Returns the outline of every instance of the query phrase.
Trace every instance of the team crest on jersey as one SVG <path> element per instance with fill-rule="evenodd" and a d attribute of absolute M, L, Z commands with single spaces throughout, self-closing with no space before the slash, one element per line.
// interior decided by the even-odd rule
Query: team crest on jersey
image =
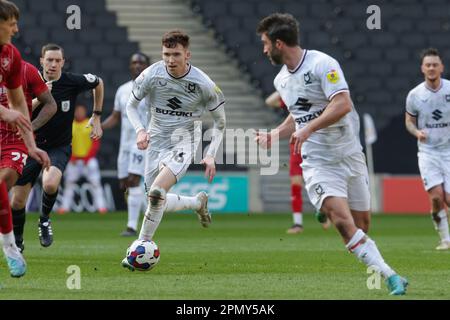
<path fill-rule="evenodd" d="M 11 60 L 8 58 L 6 57 L 1 60 L 1 65 L 4 70 L 8 70 L 10 65 Z"/>
<path fill-rule="evenodd" d="M 311 74 L 308 70 L 308 72 L 304 74 L 304 81 L 305 85 L 312 84 Z"/>
<path fill-rule="evenodd" d="M 194 83 L 187 83 L 186 86 L 185 91 L 188 93 L 195 93 L 196 88 L 196 84 Z"/>
<path fill-rule="evenodd" d="M 94 75 L 90 73 L 86 74 L 84 74 L 84 76 L 88 82 L 93 83 L 96 81 L 97 77 Z"/>
<path fill-rule="evenodd" d="M 62 101 L 61 104 L 61 110 L 64 112 L 68 112 L 70 109 L 70 100 L 65 100 L 67 101 Z"/>
<path fill-rule="evenodd" d="M 334 84 L 338 82 L 339 80 L 339 76 L 336 70 L 332 70 L 328 72 L 327 75 L 326 75 L 329 82 Z"/>

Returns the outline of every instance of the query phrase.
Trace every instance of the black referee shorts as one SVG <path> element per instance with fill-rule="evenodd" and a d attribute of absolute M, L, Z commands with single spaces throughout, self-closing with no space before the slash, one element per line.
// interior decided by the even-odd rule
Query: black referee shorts
<path fill-rule="evenodd" d="M 57 167 L 63 174 L 66 166 L 70 159 L 72 150 L 70 145 L 69 145 L 46 149 L 48 150 L 44 149 L 48 154 L 51 161 L 51 166 Z M 23 170 L 22 176 L 20 177 L 16 183 L 16 185 L 23 186 L 29 183 L 33 186 L 38 178 L 42 169 L 42 165 L 38 163 L 34 158 L 28 157 L 26 164 Z"/>

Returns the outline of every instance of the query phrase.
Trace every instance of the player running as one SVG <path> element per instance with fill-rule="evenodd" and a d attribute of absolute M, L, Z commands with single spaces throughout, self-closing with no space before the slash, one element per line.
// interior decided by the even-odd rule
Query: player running
<path fill-rule="evenodd" d="M 140 73 L 150 65 L 150 58 L 144 54 L 140 52 L 131 55 L 129 67 L 132 79 L 119 87 L 116 92 L 113 111 L 109 117 L 102 122 L 102 126 L 103 130 L 112 128 L 121 122 L 121 129 L 119 153 L 117 161 L 117 170 L 120 188 L 126 195 L 128 214 L 128 220 L 126 229 L 120 234 L 123 236 L 137 236 L 137 230 L 139 217 L 141 208 L 146 204 L 143 189 L 141 186 L 141 177 L 144 176 L 145 155 L 145 151 L 137 149 L 136 140 L 136 133 L 128 118 L 126 111 L 126 106 L 132 90 L 134 80 L 138 77 Z M 140 115 L 143 119 L 147 119 L 147 109 L 145 101 L 141 101 L 138 106 L 138 110 Z"/>
<path fill-rule="evenodd" d="M 77 74 L 61 71 L 64 64 L 64 53 L 63 48 L 55 44 L 46 44 L 42 49 L 41 64 L 43 68 L 43 77 L 51 87 L 52 94 L 57 104 L 57 111 L 50 121 L 36 131 L 36 141 L 37 145 L 48 152 L 52 162 L 51 167 L 43 171 L 42 178 L 43 192 L 41 209 L 38 227 L 40 242 L 42 246 L 47 247 L 53 243 L 53 233 L 51 225 L 50 214 L 55 202 L 63 173 L 71 155 L 72 129 L 72 124 L 74 117 L 74 109 L 77 96 L 82 92 L 93 89 L 94 109 L 89 124 L 93 126 L 91 136 L 95 140 L 100 139 L 102 135 L 100 120 L 103 102 L 103 81 L 93 74 Z M 23 249 L 23 229 L 25 222 L 25 206 L 31 189 L 42 171 L 42 165 L 31 159 L 26 163 L 22 176 L 12 189 L 12 197 L 11 204 L 15 228 L 16 244 Z M 33 116 L 39 112 L 42 106 L 38 106 L 33 113 Z M 34 100 L 32 104 L 40 104 Z"/>
<path fill-rule="evenodd" d="M 174 211 L 186 209 L 195 209 L 204 228 L 210 224 L 211 218 L 207 208 L 208 195 L 203 191 L 193 197 L 187 197 L 168 193 L 172 186 L 178 182 L 185 174 L 193 158 L 201 139 L 200 117 L 205 111 L 209 111 L 214 121 L 212 140 L 206 155 L 201 162 L 206 166 L 205 174 L 211 183 L 216 173 L 215 158 L 222 139 L 225 126 L 224 96 L 218 87 L 204 72 L 188 63 L 191 56 L 189 49 L 189 36 L 182 31 L 174 30 L 165 34 L 162 39 L 162 60 L 145 69 L 135 81 L 135 85 L 127 105 L 127 114 L 137 134 L 137 147 L 142 150 L 147 149 L 145 172 L 145 184 L 149 202 L 141 229 L 139 239 L 148 240 L 152 239 L 165 211 Z M 137 106 L 144 98 L 151 111 L 151 119 L 147 133 L 144 124 L 138 113 Z M 122 266 L 135 270 L 126 258 L 122 262 Z"/>
<path fill-rule="evenodd" d="M 450 250 L 449 225 L 445 205 L 450 206 L 450 85 L 450 81 L 441 78 L 444 68 L 439 51 L 433 48 L 423 50 L 421 70 L 426 80 L 410 91 L 406 100 L 405 124 L 408 132 L 417 138 L 418 148 L 418 164 L 425 189 L 428 193 L 431 204 L 431 215 L 434 226 L 440 237 L 440 242 L 435 250 Z"/>
<path fill-rule="evenodd" d="M 292 15 L 275 13 L 261 20 L 257 28 L 257 33 L 261 35 L 264 52 L 272 63 L 284 65 L 274 80 L 275 88 L 280 94 L 290 113 L 284 122 L 274 130 L 281 139 L 291 137 L 294 141 L 294 152 L 302 154 L 302 164 L 305 186 L 311 202 L 317 209 L 325 213 L 338 230 L 348 250 L 355 254 L 357 258 L 368 266 L 374 266 L 385 279 L 391 295 L 402 295 L 406 293 L 407 281 L 401 277 L 385 262 L 373 240 L 367 236 L 370 219 L 370 194 L 368 184 L 368 174 L 365 159 L 359 139 L 359 118 L 354 108 L 344 76 L 339 64 L 335 59 L 319 51 L 302 49 L 298 41 L 298 22 Z M 257 133 L 256 141 L 267 140 L 268 134 Z"/>

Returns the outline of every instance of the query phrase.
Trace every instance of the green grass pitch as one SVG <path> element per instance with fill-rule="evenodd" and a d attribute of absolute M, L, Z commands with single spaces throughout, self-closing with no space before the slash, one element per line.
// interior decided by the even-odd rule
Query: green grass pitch
<path fill-rule="evenodd" d="M 161 261 L 151 272 L 131 272 L 121 267 L 120 263 L 128 246 L 134 239 L 119 237 L 120 233 L 125 225 L 126 215 L 122 212 L 101 216 L 97 214 L 70 214 L 63 216 L 53 215 L 54 244 L 48 248 L 40 247 L 37 235 L 37 215 L 28 215 L 25 239 L 25 255 L 28 265 L 27 275 L 19 279 L 10 278 L 4 258 L 0 263 L 0 299 L 231 299 L 450 299 L 449 267 L 450 251 L 438 252 L 434 250 L 438 237 L 428 216 L 373 216 L 370 235 L 375 240 L 386 260 L 395 270 L 409 279 L 410 285 L 406 297 L 390 297 L 383 282 L 380 289 L 369 290 L 366 285 L 368 277 L 365 266 L 347 251 L 334 229 L 323 231 L 312 215 L 305 215 L 305 232 L 299 235 L 287 235 L 285 231 L 292 221 L 289 214 L 214 215 L 212 227 L 203 229 L 194 214 L 166 214 L 155 237 L 161 251 Z M 69 290 L 65 284 L 68 278 L 67 267 L 77 265 L 81 271 L 81 289 Z"/>

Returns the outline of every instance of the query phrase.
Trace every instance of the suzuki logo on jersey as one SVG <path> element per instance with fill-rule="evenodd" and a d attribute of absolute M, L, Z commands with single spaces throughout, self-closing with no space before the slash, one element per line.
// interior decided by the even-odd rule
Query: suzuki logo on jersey
<path fill-rule="evenodd" d="M 325 109 L 325 108 L 323 109 L 318 111 L 311 114 L 306 115 L 302 117 L 295 119 L 295 120 L 299 125 L 303 123 L 306 123 L 312 120 L 317 118 L 322 114 Z"/>
<path fill-rule="evenodd" d="M 156 113 L 158 113 L 168 115 L 186 117 L 192 117 L 193 113 L 194 112 L 189 112 L 170 110 L 161 109 L 157 107 L 155 109 Z"/>
<path fill-rule="evenodd" d="M 174 110 L 181 108 L 181 103 L 182 103 L 177 97 L 173 97 L 173 98 L 167 100 L 169 103 L 165 105 L 167 106 Z"/>
<path fill-rule="evenodd" d="M 437 121 L 441 119 L 443 116 L 442 117 L 442 112 L 438 109 L 434 110 L 432 113 L 433 117 L 432 118 Z"/>
<path fill-rule="evenodd" d="M 302 106 L 299 109 L 299 110 L 303 110 L 308 112 L 312 106 L 312 103 L 309 103 L 307 99 L 299 97 L 295 104 L 297 106 Z"/>

